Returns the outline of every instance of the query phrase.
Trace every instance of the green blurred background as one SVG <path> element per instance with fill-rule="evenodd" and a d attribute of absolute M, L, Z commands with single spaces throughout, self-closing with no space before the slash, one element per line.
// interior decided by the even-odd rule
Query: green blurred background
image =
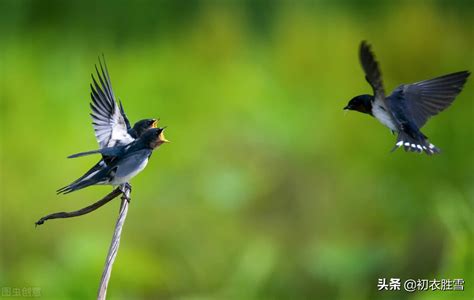
<path fill-rule="evenodd" d="M 474 134 L 473 77 L 452 107 L 429 122 L 423 131 L 444 153 L 434 157 L 398 151 L 390 153 L 396 137 L 373 119 L 355 112 L 344 115 L 342 108 L 353 95 L 371 92 L 359 65 L 357 51 L 361 39 L 371 42 L 383 72 L 386 89 L 464 69 L 474 70 L 474 5 L 472 1 L 296 1 L 281 2 L 265 1 L 135 1 L 0 1 L 0 287 L 39 287 L 44 299 L 94 299 L 118 212 L 118 200 L 93 213 L 76 219 L 50 221 L 35 230 L 34 221 L 50 212 L 75 210 L 94 202 L 110 191 L 111 187 L 93 187 L 65 196 L 57 196 L 54 191 L 79 176 L 97 161 L 97 157 L 67 160 L 66 155 L 97 147 L 88 113 L 90 74 L 101 53 L 105 53 L 115 93 L 123 102 L 131 122 L 148 117 L 160 117 L 171 143 L 158 148 L 146 170 L 133 180 L 133 197 L 107 296 L 114 299 L 472 299 L 474 284 L 473 266 Z M 403 279 L 464 278 L 465 292 L 377 292 L 377 279 L 394 277 Z"/>

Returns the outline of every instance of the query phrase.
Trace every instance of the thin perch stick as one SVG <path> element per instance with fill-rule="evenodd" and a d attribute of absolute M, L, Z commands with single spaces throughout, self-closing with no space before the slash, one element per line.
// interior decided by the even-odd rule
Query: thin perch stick
<path fill-rule="evenodd" d="M 127 215 L 131 189 L 128 186 L 123 193 L 119 216 L 116 224 L 114 233 L 109 249 L 101 279 L 100 285 L 97 298 L 98 300 L 102 300 L 106 299 L 106 296 L 108 284 L 111 274 L 113 264 L 119 249 L 121 233 Z"/>
<path fill-rule="evenodd" d="M 121 194 L 122 192 L 120 188 L 117 188 L 100 200 L 91 205 L 76 211 L 70 212 L 61 212 L 50 214 L 38 220 L 34 225 L 42 225 L 46 221 L 51 219 L 64 218 L 68 218 L 80 216 L 91 212 L 99 208 L 112 200 Z"/>
<path fill-rule="evenodd" d="M 122 230 L 128 211 L 128 206 L 130 199 L 131 187 L 128 183 L 117 188 L 100 200 L 82 209 L 71 212 L 60 212 L 51 214 L 43 217 L 34 224 L 41 225 L 47 220 L 59 218 L 69 218 L 84 215 L 93 211 L 99 208 L 114 199 L 122 193 L 120 211 L 116 224 L 114 233 L 107 257 L 99 288 L 97 299 L 101 300 L 105 300 L 109 280 L 111 275 L 112 267 L 119 249 L 120 239 Z"/>

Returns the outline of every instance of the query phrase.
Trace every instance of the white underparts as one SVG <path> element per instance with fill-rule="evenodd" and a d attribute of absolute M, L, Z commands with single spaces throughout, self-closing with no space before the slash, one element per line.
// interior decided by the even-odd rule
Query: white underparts
<path fill-rule="evenodd" d="M 372 108 L 372 115 L 380 122 L 387 127 L 393 131 L 398 132 L 398 129 L 392 118 L 388 112 L 381 106 L 375 102 L 374 101 Z"/>

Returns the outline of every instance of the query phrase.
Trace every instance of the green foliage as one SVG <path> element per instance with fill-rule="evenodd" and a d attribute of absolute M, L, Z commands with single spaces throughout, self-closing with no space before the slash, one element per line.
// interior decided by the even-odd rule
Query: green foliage
<path fill-rule="evenodd" d="M 468 296 L 470 288 L 463 292 L 377 292 L 377 278 L 464 278 L 468 287 L 474 282 L 472 253 L 473 167 L 473 77 L 450 109 L 439 115 L 422 130 L 444 153 L 435 157 L 390 150 L 396 140 L 387 129 L 369 117 L 354 113 L 344 116 L 342 108 L 353 95 L 370 92 L 357 59 L 357 48 L 363 38 L 371 42 L 381 66 L 387 91 L 400 84 L 417 81 L 460 70 L 474 70 L 473 10 L 471 2 L 406 1 L 356 4 L 348 1 L 295 4 L 264 1 L 196 2 L 117 2 L 1 1 L 0 12 L 0 287 L 40 287 L 45 299 L 87 299 L 94 298 L 118 211 L 117 201 L 92 214 L 76 219 L 50 221 L 35 230 L 33 223 L 49 212 L 76 210 L 102 197 L 111 187 L 93 187 L 65 196 L 55 196 L 55 190 L 76 178 L 96 162 L 97 157 L 67 160 L 67 154 L 97 148 L 88 114 L 90 74 L 101 53 L 105 53 L 115 93 L 122 100 L 130 120 L 159 116 L 172 143 L 158 148 L 146 170 L 132 181 L 134 191 L 109 289 L 110 299 L 437 299 L 460 299 Z"/>

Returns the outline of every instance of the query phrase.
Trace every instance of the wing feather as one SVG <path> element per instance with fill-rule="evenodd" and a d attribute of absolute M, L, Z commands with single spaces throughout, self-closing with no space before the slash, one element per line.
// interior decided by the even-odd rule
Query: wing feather
<path fill-rule="evenodd" d="M 122 145 L 127 144 L 133 141 L 133 138 L 127 133 L 130 128 L 129 122 L 125 115 L 122 105 L 119 106 L 116 100 L 113 92 L 109 74 L 104 60 L 104 65 L 99 57 L 99 67 L 95 66 L 97 80 L 92 73 L 91 96 L 92 101 L 90 104 L 92 112 L 91 115 L 96 138 L 99 144 L 100 148 L 116 146 L 118 144 Z"/>
<path fill-rule="evenodd" d="M 363 69 L 365 73 L 366 79 L 373 89 L 374 95 L 375 100 L 383 102 L 385 101 L 385 93 L 383 85 L 382 76 L 379 66 L 374 54 L 371 49 L 370 45 L 366 41 L 362 41 L 360 46 L 359 53 L 359 58 Z"/>
<path fill-rule="evenodd" d="M 416 125 L 420 128 L 427 122 L 429 118 L 435 115 L 449 107 L 457 96 L 461 91 L 470 74 L 467 70 L 450 74 L 449 74 L 432 79 L 418 82 L 411 84 L 400 85 L 396 90 L 401 90 L 406 101 L 406 107 L 415 120 Z"/>

